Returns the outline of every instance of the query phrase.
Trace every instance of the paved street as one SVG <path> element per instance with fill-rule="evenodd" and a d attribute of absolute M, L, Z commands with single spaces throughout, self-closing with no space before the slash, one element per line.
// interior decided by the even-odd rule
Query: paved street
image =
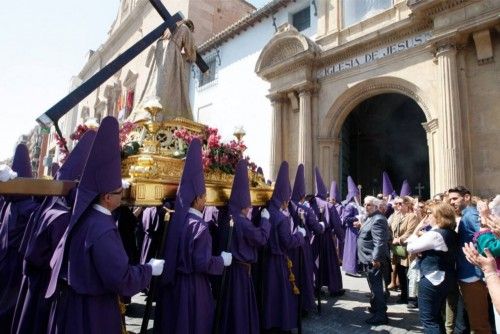
<path fill-rule="evenodd" d="M 394 303 L 397 298 L 396 293 L 392 292 L 388 307 L 389 325 L 385 325 L 373 327 L 366 325 L 363 321 L 371 315 L 365 310 L 369 305 L 367 296 L 368 288 L 367 283 L 365 278 L 354 278 L 344 275 L 343 280 L 344 286 L 347 290 L 346 294 L 339 298 L 328 297 L 323 303 L 322 315 L 312 314 L 303 320 L 303 333 L 308 334 L 331 333 L 349 333 L 349 334 L 374 332 L 381 333 L 422 333 L 418 318 L 418 311 L 408 311 L 406 305 L 398 305 Z M 127 329 L 132 333 L 139 333 L 144 309 L 144 297 L 138 296 L 133 299 L 133 303 L 129 306 L 127 319 Z M 152 320 L 148 326 L 152 329 Z M 148 333 L 153 332 L 149 329 Z"/>

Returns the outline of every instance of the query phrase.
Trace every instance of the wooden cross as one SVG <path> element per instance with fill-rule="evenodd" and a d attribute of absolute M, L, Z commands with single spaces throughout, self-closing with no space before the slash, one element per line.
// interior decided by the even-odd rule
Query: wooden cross
<path fill-rule="evenodd" d="M 58 120 L 91 93 L 95 90 L 125 65 L 138 55 L 150 45 L 161 37 L 168 28 L 173 34 L 177 28 L 177 22 L 183 19 L 183 15 L 179 12 L 172 16 L 159 0 L 148 0 L 158 12 L 160 16 L 164 19 L 163 23 L 129 48 L 95 74 L 85 82 L 58 102 L 43 114 L 37 118 L 37 122 L 44 128 L 48 128 L 53 124 L 56 131 L 61 138 L 63 137 L 58 125 Z M 207 71 L 208 67 L 200 55 L 197 53 L 196 63 L 202 73 Z"/>
<path fill-rule="evenodd" d="M 419 182 L 417 186 L 414 188 L 418 191 L 418 195 L 420 199 L 421 197 L 421 195 L 422 191 L 425 187 Z"/>

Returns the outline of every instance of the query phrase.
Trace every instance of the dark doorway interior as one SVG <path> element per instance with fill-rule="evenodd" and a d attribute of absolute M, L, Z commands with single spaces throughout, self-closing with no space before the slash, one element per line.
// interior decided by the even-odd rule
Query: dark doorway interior
<path fill-rule="evenodd" d="M 382 188 L 382 172 L 386 171 L 389 175 L 395 190 L 399 193 L 403 180 L 407 178 L 412 188 L 412 195 L 419 195 L 418 185 L 423 198 L 429 198 L 429 158 L 426 135 L 421 123 L 426 121 L 424 113 L 415 101 L 401 94 L 381 94 L 368 99 L 359 104 L 348 116 L 342 128 L 341 136 L 340 173 L 342 184 L 342 192 L 344 197 L 347 192 L 346 181 L 348 175 L 352 176 L 356 182 L 362 186 L 362 196 L 380 193 Z"/>

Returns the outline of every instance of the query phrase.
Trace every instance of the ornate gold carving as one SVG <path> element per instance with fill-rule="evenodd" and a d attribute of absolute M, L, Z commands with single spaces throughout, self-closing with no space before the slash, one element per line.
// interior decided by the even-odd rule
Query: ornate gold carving
<path fill-rule="evenodd" d="M 122 177 L 131 183 L 131 187 L 124 193 L 123 202 L 130 205 L 141 206 L 152 206 L 161 205 L 164 198 L 174 198 L 178 187 L 184 166 L 184 160 L 180 159 L 180 151 L 184 151 L 183 142 L 172 135 L 176 130 L 185 129 L 195 134 L 203 134 L 205 130 L 205 125 L 181 118 L 177 118 L 172 120 L 164 122 L 149 121 L 142 124 L 146 129 L 148 133 L 140 149 L 140 154 L 130 156 L 122 161 Z M 218 170 L 209 170 L 204 172 L 207 192 L 207 205 L 224 205 L 229 198 L 234 176 Z M 274 189 L 267 184 L 262 176 L 249 170 L 249 177 L 252 205 L 265 205 L 271 196 Z"/>

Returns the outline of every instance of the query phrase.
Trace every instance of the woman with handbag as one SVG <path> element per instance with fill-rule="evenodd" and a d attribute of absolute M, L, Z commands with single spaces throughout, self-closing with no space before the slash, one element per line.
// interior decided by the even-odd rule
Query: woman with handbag
<path fill-rule="evenodd" d="M 400 284 L 401 293 L 397 303 L 402 304 L 408 304 L 408 285 L 407 270 L 411 261 L 410 257 L 406 250 L 406 241 L 413 232 L 418 223 L 418 219 L 413 210 L 413 198 L 409 196 L 404 196 L 395 200 L 395 204 L 399 209 L 399 216 L 392 221 L 391 228 L 393 236 L 392 246 L 393 258 L 393 262 L 396 266 L 396 271 Z"/>

